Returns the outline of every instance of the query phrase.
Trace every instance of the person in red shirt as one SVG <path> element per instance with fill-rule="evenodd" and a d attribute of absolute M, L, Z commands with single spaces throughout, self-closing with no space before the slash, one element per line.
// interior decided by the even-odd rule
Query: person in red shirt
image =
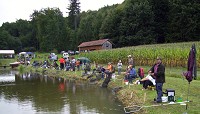
<path fill-rule="evenodd" d="M 65 61 L 65 60 L 62 56 L 59 60 L 60 64 L 60 69 L 63 70 L 64 69 Z"/>

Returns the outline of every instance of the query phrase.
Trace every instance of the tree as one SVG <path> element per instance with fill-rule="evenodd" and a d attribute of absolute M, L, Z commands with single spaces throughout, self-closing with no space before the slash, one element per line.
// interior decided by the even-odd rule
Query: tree
<path fill-rule="evenodd" d="M 4 30 L 1 30 L 0 28 L 0 40 L 1 38 L 0 43 L 0 49 L 9 49 L 8 44 L 8 42 L 7 42 L 9 38 L 10 37 L 8 32 Z"/>
<path fill-rule="evenodd" d="M 55 49 L 58 51 L 60 51 L 63 49 L 67 48 L 68 47 L 64 44 L 67 43 L 69 41 L 69 37 L 67 35 L 67 31 L 66 26 L 62 26 L 65 25 L 65 20 L 62 14 L 62 13 L 59 8 L 45 8 L 47 9 L 43 9 L 38 12 L 35 11 L 33 15 L 32 16 L 32 20 L 34 25 L 33 26 L 36 33 L 36 36 L 38 40 L 39 46 L 39 50 L 42 51 L 49 52 Z"/>
<path fill-rule="evenodd" d="M 70 2 L 69 7 L 67 9 L 70 11 L 66 13 L 69 13 L 68 18 L 68 24 L 70 28 L 76 30 L 79 24 L 79 19 L 80 21 L 79 17 L 80 11 L 80 4 L 79 0 L 69 0 Z"/>
<path fill-rule="evenodd" d="M 200 2 L 197 0 L 184 0 L 186 1 L 180 0 L 170 0 L 170 6 L 169 23 L 168 25 L 169 31 L 167 35 L 167 42 L 172 42 L 193 41 L 198 41 L 200 36 L 198 31 L 200 31 Z"/>
<path fill-rule="evenodd" d="M 167 28 L 168 23 L 169 7 L 169 0 L 149 0 L 152 6 L 152 10 L 154 15 L 154 32 L 156 36 L 155 40 L 156 40 L 157 43 L 165 43 L 166 39 L 166 34 L 168 30 Z"/>

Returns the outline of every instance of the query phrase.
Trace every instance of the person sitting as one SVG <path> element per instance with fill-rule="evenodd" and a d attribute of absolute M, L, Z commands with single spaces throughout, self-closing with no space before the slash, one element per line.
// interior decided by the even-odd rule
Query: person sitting
<path fill-rule="evenodd" d="M 39 62 L 35 61 L 33 61 L 32 66 L 35 67 L 39 66 Z"/>
<path fill-rule="evenodd" d="M 143 89 L 141 90 L 147 89 L 149 85 L 150 86 L 155 86 L 156 85 L 155 80 L 149 73 L 147 76 L 140 80 L 138 80 L 134 83 L 137 84 L 143 84 Z"/>
<path fill-rule="evenodd" d="M 55 60 L 54 61 L 52 66 L 53 68 L 58 70 L 59 68 L 59 66 Z"/>
<path fill-rule="evenodd" d="M 133 65 L 129 65 L 128 68 L 127 72 L 126 73 L 125 79 L 129 81 L 129 83 L 133 83 L 133 81 L 137 76 L 136 70 L 131 66 Z"/>
<path fill-rule="evenodd" d="M 105 70 L 105 74 L 110 78 L 111 78 L 112 72 L 112 67 L 113 67 L 111 62 L 109 62 L 107 68 Z"/>
<path fill-rule="evenodd" d="M 113 67 L 111 61 L 110 63 L 109 61 L 108 66 L 105 70 L 104 72 L 107 76 L 102 84 L 102 87 L 107 87 L 109 82 L 110 82 L 111 77 L 113 72 Z"/>
<path fill-rule="evenodd" d="M 85 63 L 84 68 L 84 74 L 88 75 L 87 74 L 89 73 L 87 72 L 91 70 L 91 66 L 90 63 Z"/>

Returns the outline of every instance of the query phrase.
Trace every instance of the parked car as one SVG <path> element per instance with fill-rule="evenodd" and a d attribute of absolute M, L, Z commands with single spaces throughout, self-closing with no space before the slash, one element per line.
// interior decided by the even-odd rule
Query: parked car
<path fill-rule="evenodd" d="M 68 50 L 69 55 L 75 55 L 75 52 L 70 50 Z"/>
<path fill-rule="evenodd" d="M 75 54 L 79 54 L 79 51 L 75 51 Z"/>
<path fill-rule="evenodd" d="M 66 53 L 66 51 L 62 51 L 60 52 L 61 54 Z"/>

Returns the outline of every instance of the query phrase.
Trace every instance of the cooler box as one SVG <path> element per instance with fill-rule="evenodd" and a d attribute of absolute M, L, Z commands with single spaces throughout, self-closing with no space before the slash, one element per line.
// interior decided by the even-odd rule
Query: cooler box
<path fill-rule="evenodd" d="M 168 98 L 168 102 L 175 102 L 175 90 L 171 89 L 166 89 L 167 96 Z"/>

